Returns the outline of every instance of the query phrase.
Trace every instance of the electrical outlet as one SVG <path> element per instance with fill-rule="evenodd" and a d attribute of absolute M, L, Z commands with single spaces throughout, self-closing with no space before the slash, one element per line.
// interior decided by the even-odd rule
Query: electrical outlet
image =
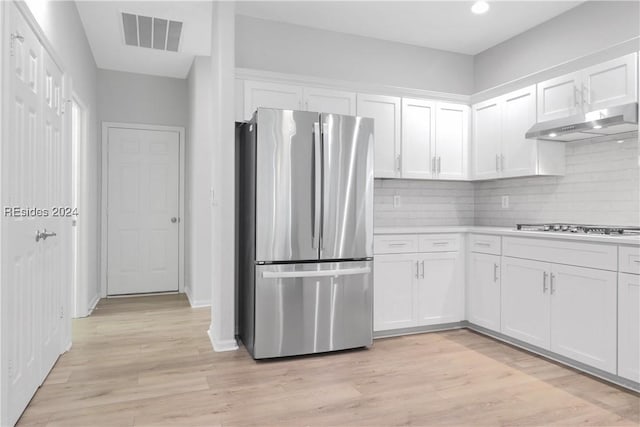
<path fill-rule="evenodd" d="M 400 201 L 401 203 L 400 196 L 398 195 L 394 195 L 393 200 L 393 207 L 396 208 L 400 206 Z"/>
<path fill-rule="evenodd" d="M 503 195 L 502 198 L 502 208 L 504 209 L 508 209 L 509 207 L 509 196 L 507 195 Z"/>

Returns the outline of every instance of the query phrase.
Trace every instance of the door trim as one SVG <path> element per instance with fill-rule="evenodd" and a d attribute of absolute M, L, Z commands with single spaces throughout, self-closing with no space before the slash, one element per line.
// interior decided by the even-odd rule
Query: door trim
<path fill-rule="evenodd" d="M 107 217 L 108 203 L 108 132 L 110 128 L 119 128 L 139 130 L 166 131 L 171 131 L 179 133 L 179 221 L 178 225 L 179 229 L 178 268 L 178 293 L 184 293 L 184 226 L 185 214 L 184 210 L 185 178 L 185 127 L 115 122 L 102 122 L 102 131 L 101 146 L 102 150 L 101 169 L 101 235 L 100 292 L 101 298 L 107 298 L 107 263 L 108 247 L 107 243 L 108 237 Z"/>

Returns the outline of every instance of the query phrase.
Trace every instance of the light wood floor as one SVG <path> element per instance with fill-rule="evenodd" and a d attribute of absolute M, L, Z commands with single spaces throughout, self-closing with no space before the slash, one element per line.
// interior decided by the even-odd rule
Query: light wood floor
<path fill-rule="evenodd" d="M 375 341 L 373 349 L 255 363 L 243 349 L 235 352 L 213 353 L 207 336 L 209 309 L 191 309 L 183 296 L 163 296 L 102 300 L 91 317 L 74 321 L 73 349 L 62 356 L 20 420 L 19 425 L 99 426 L 166 425 L 188 426 L 231 425 L 356 425 L 360 426 L 387 425 L 639 425 L 640 397 L 543 359 L 466 330 L 409 336 Z"/>

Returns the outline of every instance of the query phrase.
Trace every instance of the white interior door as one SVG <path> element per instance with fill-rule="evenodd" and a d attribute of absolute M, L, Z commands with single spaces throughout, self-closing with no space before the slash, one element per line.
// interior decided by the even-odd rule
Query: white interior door
<path fill-rule="evenodd" d="M 68 283 L 71 261 L 69 238 L 71 227 L 64 208 L 69 206 L 70 185 L 68 171 L 69 145 L 63 135 L 62 122 L 62 91 L 63 73 L 55 64 L 13 2 L 6 2 L 9 21 L 7 36 L 11 34 L 11 55 L 7 55 L 9 88 L 8 117 L 9 128 L 8 137 L 2 147 L 2 299 L 2 327 L 3 369 L 0 375 L 4 391 L 1 425 L 13 425 L 17 420 L 63 350 L 69 326 L 67 309 Z M 35 237 L 46 230 L 52 234 L 45 239 Z"/>
<path fill-rule="evenodd" d="M 109 295 L 178 291 L 179 287 L 179 156 L 180 134 L 175 131 L 136 129 L 109 127 L 108 132 L 108 229 L 107 290 Z"/>

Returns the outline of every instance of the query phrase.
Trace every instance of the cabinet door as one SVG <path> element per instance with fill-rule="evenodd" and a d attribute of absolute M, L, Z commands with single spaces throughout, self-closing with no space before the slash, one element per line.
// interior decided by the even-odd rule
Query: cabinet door
<path fill-rule="evenodd" d="M 500 331 L 500 257 L 496 255 L 483 254 L 479 253 L 471 253 L 469 265 L 469 278 L 467 290 L 468 297 L 468 320 L 472 323 L 496 331 Z"/>
<path fill-rule="evenodd" d="M 501 131 L 502 126 L 501 105 L 498 99 L 493 99 L 473 106 L 473 141 L 474 177 L 477 179 L 487 179 L 494 178 L 499 176 L 499 156 L 501 153 L 501 142 L 502 138 Z"/>
<path fill-rule="evenodd" d="M 501 330 L 503 334 L 542 348 L 549 349 L 550 330 L 549 301 L 549 290 L 551 265 L 543 262 L 507 257 L 502 257 L 501 315 Z"/>
<path fill-rule="evenodd" d="M 435 102 L 424 100 L 402 98 L 402 155 L 401 162 L 403 178 L 426 179 L 431 178 L 436 159 L 432 149 L 435 136 Z"/>
<path fill-rule="evenodd" d="M 616 311 L 617 299 L 616 272 L 563 265 L 553 264 L 550 279 L 551 307 L 551 350 L 562 355 L 602 370 L 616 374 L 616 329 L 617 315 Z"/>
<path fill-rule="evenodd" d="M 317 88 L 305 87 L 303 91 L 304 99 L 304 108 L 307 111 L 345 115 L 350 115 L 352 116 L 356 114 L 356 94 L 352 92 L 341 91 Z"/>
<path fill-rule="evenodd" d="M 363 117 L 369 117 L 374 119 L 375 161 L 375 167 L 374 176 L 392 178 L 400 176 L 400 147 L 401 105 L 400 98 L 387 96 L 360 94 L 357 95 L 357 115 Z"/>
<path fill-rule="evenodd" d="M 585 111 L 591 111 L 606 108 L 614 105 L 618 105 L 637 101 L 637 68 L 636 54 L 632 53 L 623 57 L 590 67 L 583 71 L 582 85 L 584 105 Z"/>
<path fill-rule="evenodd" d="M 438 103 L 436 111 L 436 154 L 437 177 L 443 179 L 466 179 L 468 175 L 468 159 L 469 107 L 465 105 L 442 103 Z"/>
<path fill-rule="evenodd" d="M 246 80 L 244 84 L 245 114 L 245 119 L 250 119 L 255 110 L 260 107 L 290 110 L 302 110 L 302 87 L 298 86 Z"/>
<path fill-rule="evenodd" d="M 537 84 L 537 119 L 539 122 L 551 120 L 570 116 L 580 111 L 581 96 L 579 87 L 581 82 L 581 72 L 564 75 Z"/>
<path fill-rule="evenodd" d="M 419 325 L 430 325 L 462 321 L 464 315 L 463 285 L 464 281 L 464 269 L 462 265 L 462 258 L 460 252 L 444 252 L 442 253 L 420 254 L 418 258 L 420 270 L 420 278 L 417 283 L 416 311 Z"/>
<path fill-rule="evenodd" d="M 503 177 L 508 177 L 534 175 L 537 171 L 537 141 L 526 139 L 525 134 L 528 129 L 536 123 L 536 96 L 535 85 L 511 93 L 503 97 L 502 144 L 501 173 Z"/>
<path fill-rule="evenodd" d="M 640 382 L 640 275 L 624 273 L 618 273 L 618 375 L 636 382 Z"/>
<path fill-rule="evenodd" d="M 415 254 L 399 254 L 395 255 L 376 255 L 374 262 L 374 330 L 377 331 L 411 327 L 416 325 L 414 311 L 414 291 L 418 273 L 418 262 Z"/>

